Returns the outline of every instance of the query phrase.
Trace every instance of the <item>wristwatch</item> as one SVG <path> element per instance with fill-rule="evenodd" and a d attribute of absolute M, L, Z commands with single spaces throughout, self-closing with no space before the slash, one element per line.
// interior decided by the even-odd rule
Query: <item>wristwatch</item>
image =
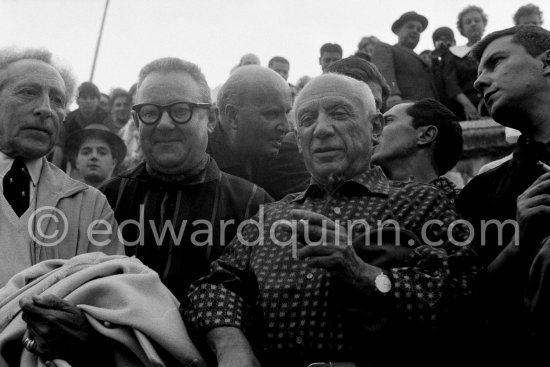
<path fill-rule="evenodd" d="M 383 272 L 382 272 L 376 276 L 375 281 L 375 287 L 377 291 L 383 294 L 385 294 L 391 291 L 392 287 L 392 283 L 389 277 Z"/>

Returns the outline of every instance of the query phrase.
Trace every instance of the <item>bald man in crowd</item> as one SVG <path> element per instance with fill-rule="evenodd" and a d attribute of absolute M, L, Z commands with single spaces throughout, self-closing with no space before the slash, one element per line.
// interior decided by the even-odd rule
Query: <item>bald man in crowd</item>
<path fill-rule="evenodd" d="M 310 182 L 311 177 L 305 166 L 303 158 L 297 144 L 296 133 L 294 130 L 289 132 L 283 141 L 281 148 L 277 157 L 274 163 L 270 165 L 270 170 L 275 178 L 280 177 L 284 179 L 271 181 L 274 184 L 268 185 L 268 190 L 273 197 L 278 200 L 288 194 L 298 192 L 306 189 Z M 347 57 L 333 63 L 327 67 L 326 72 L 331 73 L 343 74 L 368 84 L 373 94 L 377 110 L 383 110 L 387 99 L 389 95 L 389 87 L 377 68 L 373 63 L 357 57 Z"/>
<path fill-rule="evenodd" d="M 265 205 L 264 212 L 255 217 L 262 225 L 247 224 L 218 260 L 213 263 L 211 274 L 195 283 L 189 292 L 189 306 L 186 312 L 190 326 L 207 338 L 220 366 L 324 366 L 403 365 L 404 360 L 425 363 L 435 355 L 423 348 L 432 340 L 425 332 L 434 325 L 446 300 L 466 294 L 476 270 L 471 266 L 468 246 L 454 246 L 448 241 L 446 229 L 456 218 L 443 194 L 433 186 L 389 181 L 379 167 L 370 165 L 373 138 L 382 130 L 382 117 L 376 107 L 373 95 L 367 84 L 342 75 L 326 74 L 313 79 L 298 96 L 295 107 L 298 135 L 306 166 L 312 177 L 311 184 L 304 191 L 290 195 L 279 201 Z M 400 248 L 397 241 L 385 246 L 366 246 L 366 235 L 383 229 L 382 221 L 394 219 L 403 231 L 412 236 Z M 455 239 L 464 238 L 464 228 L 459 225 L 454 228 Z M 352 225 L 355 218 L 374 224 L 370 227 Z M 438 229 L 423 226 L 432 220 L 441 221 Z M 440 245 L 435 249 L 429 245 L 428 238 Z M 376 254 L 383 247 L 386 255 Z M 396 335 L 403 342 L 396 345 Z"/>
<path fill-rule="evenodd" d="M 291 97 L 288 85 L 284 79 L 273 70 L 259 66 L 243 66 L 235 71 L 223 86 L 218 95 L 219 121 L 217 125 L 209 135 L 209 141 L 208 152 L 216 161 L 222 171 L 245 179 L 263 187 L 269 186 L 274 178 L 268 173 L 269 163 L 276 158 L 284 138 L 289 129 L 287 114 L 291 108 Z"/>

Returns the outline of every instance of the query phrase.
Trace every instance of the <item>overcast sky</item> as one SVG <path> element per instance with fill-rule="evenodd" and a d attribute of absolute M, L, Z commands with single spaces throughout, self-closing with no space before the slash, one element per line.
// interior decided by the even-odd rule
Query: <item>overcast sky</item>
<path fill-rule="evenodd" d="M 428 27 L 421 37 L 417 52 L 433 48 L 431 35 L 436 28 L 445 25 L 454 29 L 458 45 L 465 44 L 466 40 L 456 31 L 456 19 L 460 10 L 472 3 L 481 6 L 489 16 L 486 33 L 514 25 L 511 17 L 519 6 L 526 4 L 530 0 L 393 0 L 268 0 L 110 0 L 94 81 L 102 91 L 108 92 L 112 87 L 129 88 L 135 81 L 140 68 L 149 61 L 164 56 L 175 56 L 197 63 L 202 69 L 212 88 L 224 82 L 232 68 L 244 53 L 256 53 L 265 67 L 272 56 L 282 55 L 291 61 L 289 81 L 294 82 L 303 75 L 320 75 L 318 60 L 320 46 L 326 42 L 337 42 L 343 47 L 345 57 L 353 53 L 362 36 L 373 35 L 390 44 L 396 43 L 396 36 L 390 31 L 391 24 L 404 12 L 414 10 L 426 16 L 429 21 Z M 0 46 L 38 46 L 48 48 L 73 70 L 79 82 L 89 80 L 93 57 L 106 0 L 0 0 Z M 550 23 L 550 0 L 535 1 Z"/>

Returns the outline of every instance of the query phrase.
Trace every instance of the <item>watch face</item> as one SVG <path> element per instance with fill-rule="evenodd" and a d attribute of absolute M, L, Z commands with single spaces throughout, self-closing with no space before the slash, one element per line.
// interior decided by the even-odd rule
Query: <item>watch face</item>
<path fill-rule="evenodd" d="M 392 287 L 391 281 L 390 280 L 388 276 L 383 273 L 380 273 L 375 279 L 375 285 L 378 290 L 382 293 L 386 293 L 390 291 Z"/>

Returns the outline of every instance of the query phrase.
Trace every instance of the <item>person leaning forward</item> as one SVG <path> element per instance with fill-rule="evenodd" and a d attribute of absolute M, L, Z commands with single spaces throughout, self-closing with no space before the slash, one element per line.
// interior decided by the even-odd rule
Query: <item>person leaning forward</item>
<path fill-rule="evenodd" d="M 74 89 L 74 80 L 71 74 L 53 62 L 51 53 L 45 50 L 29 49 L 5 49 L 0 51 L 0 192 L 0 246 L 2 253 L 0 260 L 0 287 L 4 287 L 11 277 L 29 267 L 48 259 L 68 259 L 76 255 L 99 251 L 109 254 L 121 254 L 124 250 L 115 234 L 117 228 L 113 213 L 104 196 L 94 188 L 73 180 L 44 158 L 52 149 Z M 42 295 L 23 300 L 21 306 L 29 335 L 26 340 L 33 352 L 46 359 L 63 358 L 77 365 L 87 365 L 80 362 L 99 363 L 97 353 L 90 353 L 94 334 L 87 328 L 81 326 L 87 323 L 82 311 L 58 297 L 45 297 Z M 109 234 L 98 234 L 91 238 L 88 232 L 99 219 L 114 230 Z"/>
<path fill-rule="evenodd" d="M 298 136 L 306 165 L 313 178 L 306 190 L 265 206 L 232 242 L 220 258 L 213 263 L 211 274 L 192 285 L 185 315 L 189 326 L 205 336 L 220 366 L 326 366 L 346 362 L 347 366 L 370 365 L 395 365 L 400 361 L 428 361 L 432 355 L 421 346 L 428 342 L 428 330 L 440 321 L 446 302 L 466 296 L 478 270 L 469 246 L 454 246 L 447 237 L 447 228 L 457 218 L 443 193 L 431 186 L 414 183 L 401 183 L 388 180 L 381 169 L 370 165 L 373 136 L 380 134 L 382 121 L 368 85 L 343 75 L 327 74 L 312 79 L 297 97 L 295 108 Z M 386 246 L 366 246 L 373 232 L 379 229 Z M 393 219 L 400 229 L 385 231 L 377 221 Z M 458 225 L 453 232 L 456 240 L 467 242 L 465 229 Z M 441 226 L 422 228 L 430 220 L 437 220 Z M 362 220 L 370 226 L 351 224 L 351 220 Z M 384 239 L 384 233 L 397 234 L 399 238 Z M 437 247 L 429 246 L 430 241 L 440 241 Z M 349 236 L 354 246 L 345 246 Z"/>

